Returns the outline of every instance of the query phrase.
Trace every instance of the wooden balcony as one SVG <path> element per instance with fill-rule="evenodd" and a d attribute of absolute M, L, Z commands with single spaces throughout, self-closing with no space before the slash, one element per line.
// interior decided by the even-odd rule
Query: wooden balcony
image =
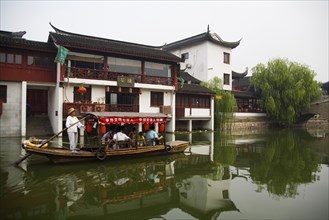
<path fill-rule="evenodd" d="M 76 78 L 91 79 L 98 80 L 102 80 L 117 81 L 117 77 L 121 76 L 126 77 L 130 77 L 134 78 L 135 82 L 136 83 L 157 84 L 162 85 L 166 85 L 170 86 L 174 85 L 173 78 L 169 77 L 152 76 L 148 75 L 136 74 L 117 72 L 108 71 L 100 70 L 96 70 L 84 68 L 69 67 L 65 67 L 64 70 L 64 77 Z"/>
<path fill-rule="evenodd" d="M 139 112 L 139 105 L 134 105 L 114 104 L 110 104 L 82 103 L 70 103 L 66 102 L 64 103 L 63 104 L 63 115 L 67 115 L 68 109 L 72 107 L 77 110 L 76 111 L 77 115 L 86 114 L 84 113 L 91 112 Z"/>

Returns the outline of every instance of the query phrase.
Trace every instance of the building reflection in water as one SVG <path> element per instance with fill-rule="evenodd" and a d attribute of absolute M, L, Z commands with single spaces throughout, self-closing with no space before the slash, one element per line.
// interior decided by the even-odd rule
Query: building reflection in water
<path fill-rule="evenodd" d="M 79 219 L 94 217 L 110 219 L 124 219 L 134 217 L 134 219 L 144 219 L 160 217 L 164 215 L 174 208 L 179 208 L 183 212 L 200 219 L 218 217 L 222 211 L 237 210 L 229 195 L 229 191 L 231 175 L 229 167 L 214 163 L 208 155 L 189 154 L 191 155 L 178 154 L 168 157 L 160 157 L 140 160 L 112 162 L 99 164 L 59 166 L 47 164 L 28 165 L 24 180 L 24 188 L 27 192 L 23 197 L 20 191 L 10 193 L 6 198 L 16 201 L 1 208 L 1 217 L 5 219 L 67 219 L 79 217 Z"/>

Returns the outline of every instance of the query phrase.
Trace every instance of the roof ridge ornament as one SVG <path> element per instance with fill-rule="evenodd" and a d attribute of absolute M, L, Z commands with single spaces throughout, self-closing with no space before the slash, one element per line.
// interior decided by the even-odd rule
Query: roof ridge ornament
<path fill-rule="evenodd" d="M 207 33 L 210 33 L 209 25 L 208 23 L 207 29 Z"/>

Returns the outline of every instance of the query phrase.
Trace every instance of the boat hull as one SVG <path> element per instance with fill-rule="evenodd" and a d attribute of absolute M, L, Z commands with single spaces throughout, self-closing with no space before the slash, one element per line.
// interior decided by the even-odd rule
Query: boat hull
<path fill-rule="evenodd" d="M 25 150 L 29 153 L 44 156 L 54 163 L 60 163 L 77 162 L 94 160 L 95 161 L 99 160 L 112 159 L 118 159 L 123 158 L 148 156 L 165 155 L 184 152 L 188 146 L 188 142 L 182 141 L 172 141 L 165 144 L 167 145 L 145 146 L 136 148 L 134 147 L 111 150 L 101 152 L 101 154 L 97 151 L 88 151 L 81 149 L 78 153 L 74 153 L 67 149 L 63 148 L 39 148 L 25 147 Z"/>

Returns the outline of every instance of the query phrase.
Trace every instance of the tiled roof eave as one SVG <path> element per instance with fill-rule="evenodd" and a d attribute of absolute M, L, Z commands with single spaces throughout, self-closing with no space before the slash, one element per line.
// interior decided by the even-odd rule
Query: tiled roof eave
<path fill-rule="evenodd" d="M 96 51 L 111 54 L 115 54 L 125 56 L 133 57 L 137 58 L 136 57 L 148 59 L 155 60 L 164 61 L 172 63 L 175 62 L 180 62 L 180 60 L 176 60 L 163 58 L 159 58 L 150 56 L 146 56 L 141 54 L 125 53 L 113 51 L 105 50 L 102 48 L 89 48 L 81 46 L 73 46 L 69 44 L 62 44 L 62 43 L 58 45 L 60 45 L 65 47 L 78 49 L 83 50 Z"/>

